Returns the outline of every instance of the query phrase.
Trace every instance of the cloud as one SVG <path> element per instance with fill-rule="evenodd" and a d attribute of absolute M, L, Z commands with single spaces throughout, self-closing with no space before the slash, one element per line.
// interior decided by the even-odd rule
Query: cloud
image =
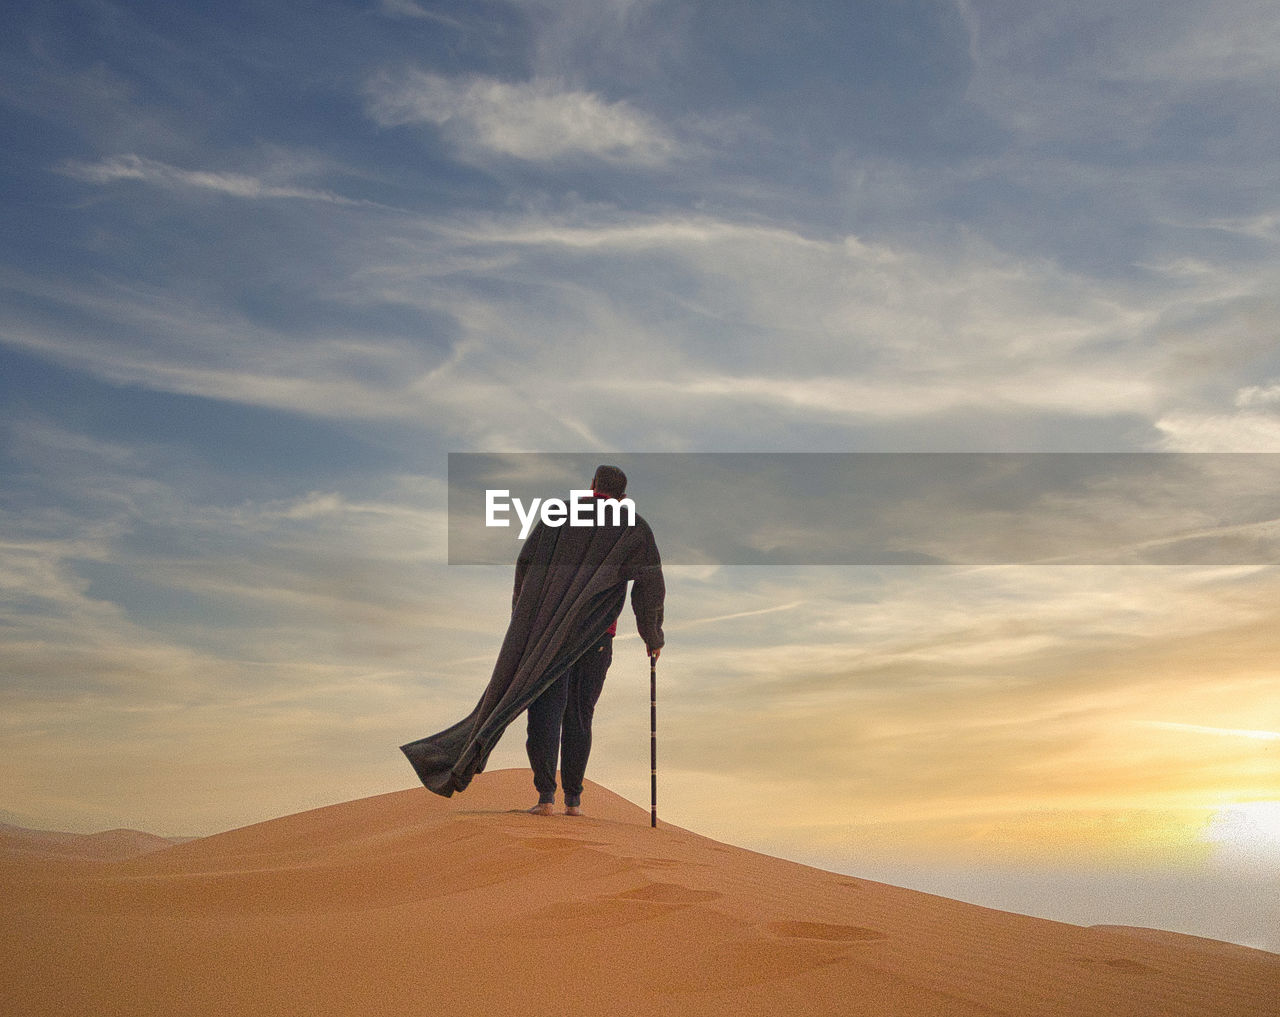
<path fill-rule="evenodd" d="M 379 9 L 382 14 L 394 18 L 407 18 L 417 20 L 427 20 L 456 29 L 462 29 L 466 27 L 463 22 L 438 12 L 429 10 L 413 0 L 379 0 Z"/>
<path fill-rule="evenodd" d="M 655 382 L 648 389 L 674 398 L 712 399 L 745 407 L 752 405 L 819 413 L 852 421 L 897 420 L 946 414 L 981 404 L 990 408 L 1056 410 L 1082 415 L 1105 415 L 1150 405 L 1153 393 L 1150 381 L 1091 375 L 1085 369 L 1077 376 L 1047 372 L 1038 379 L 1032 374 L 966 384 L 941 378 L 916 384 L 908 382 L 886 385 L 884 380 L 834 379 L 826 375 L 783 378 L 757 375 L 705 376 L 687 381 Z M 616 382 L 611 387 L 622 388 L 624 383 Z"/>
<path fill-rule="evenodd" d="M 460 571 L 443 580 L 443 484 L 419 477 L 380 478 L 378 491 L 357 491 L 353 480 L 333 475 L 330 490 L 258 502 L 238 491 L 228 502 L 201 499 L 216 478 L 204 473 L 196 484 L 166 471 L 165 437 L 123 445 L 39 422 L 9 422 L 5 452 L 22 470 L 27 513 L 0 512 L 0 615 L 4 620 L 3 726 L 11 752 L 2 771 L 8 794 L 46 822 L 63 822 L 62 809 L 78 822 L 145 813 L 152 828 L 208 832 L 297 807 L 300 786 L 304 802 L 372 792 L 403 775 L 392 747 L 418 732 L 413 715 L 464 713 L 484 668 L 435 664 L 490 650 L 508 607 L 482 577 Z M 198 771 L 218 772 L 221 788 L 252 785 L 272 757 L 273 786 L 247 807 L 241 789 L 223 797 Z M 182 804 L 185 815 L 163 815 L 165 807 L 137 792 L 145 787 Z M 359 745 L 370 740 L 392 748 L 372 759 Z M 302 771 L 333 768 L 318 779 Z"/>
<path fill-rule="evenodd" d="M 321 262 L 299 248 L 288 274 L 290 306 L 315 306 L 314 320 L 291 332 L 181 290 L 97 282 L 91 287 L 9 274 L 8 340 L 117 381 L 334 417 L 426 420 L 466 435 L 471 448 L 602 447 L 618 443 L 617 422 L 626 418 L 630 443 L 678 416 L 690 436 L 763 412 L 777 422 L 805 419 L 840 428 L 944 419 L 974 412 L 997 417 L 1050 411 L 1073 419 L 1148 416 L 1175 430 L 1177 398 L 1204 373 L 1179 370 L 1181 319 L 1221 320 L 1222 354 L 1251 333 L 1245 311 L 1266 279 L 1215 271 L 1154 289 L 1077 274 L 1049 260 L 1020 258 L 975 239 L 935 244 L 807 233 L 789 225 L 698 215 L 647 216 L 593 208 L 570 214 L 416 216 L 379 209 L 340 209 L 329 219 L 311 212 L 287 234 L 324 252 Z M 291 265 L 278 227 L 268 255 L 243 228 L 230 238 L 237 270 L 270 280 Z M 374 312 L 395 316 L 396 335 L 362 332 Z M 97 323 L 92 341 L 67 316 Z M 22 306 L 62 306 L 63 315 L 24 311 Z M 609 391 L 608 407 L 586 394 Z M 108 178 L 121 167 L 99 166 Z"/>
<path fill-rule="evenodd" d="M 1151 32 L 1151 21 L 1138 15 L 1129 26 L 1129 41 L 1138 44 L 1119 51 L 1114 66 L 1117 75 L 1156 81 L 1274 80 L 1280 72 L 1280 31 L 1271 5 L 1264 0 L 1228 0 L 1210 11 L 1197 4 L 1180 5 Z M 1144 21 L 1148 31 L 1143 34 Z"/>
<path fill-rule="evenodd" d="M 1274 645 L 1274 574 L 1245 579 L 1178 568 L 1074 568 L 888 569 L 878 577 L 847 570 L 810 569 L 792 575 L 737 569 L 693 589 L 674 587 L 673 620 L 689 605 L 718 614 L 723 606 L 801 594 L 806 604 L 777 618 L 760 641 L 761 621 L 748 618 L 698 630 L 696 641 L 672 637 L 662 720 L 671 802 L 730 840 L 772 844 L 792 855 L 819 841 L 841 856 L 917 851 L 921 857 L 1085 855 L 1096 846 L 1102 858 L 1193 849 L 1207 799 L 1224 786 L 1248 795 L 1265 783 L 1264 744 L 1255 738 L 1172 739 L 1160 731 L 1139 732 L 1151 714 L 1195 718 L 1226 733 L 1275 719 L 1275 682 L 1265 664 Z M 596 734 L 605 745 L 601 766 L 627 781 L 627 711 L 641 709 L 639 690 L 601 716 Z M 765 822 L 743 823 L 741 805 L 764 792 L 786 803 Z M 1113 817 L 1146 813 L 1140 832 Z"/>
<path fill-rule="evenodd" d="M 1267 307 L 1270 272 L 1207 263 L 1191 274 L 1170 263 L 1137 279 L 1094 278 L 1047 258 L 1029 258 L 971 236 L 932 239 L 824 233 L 787 222 L 695 214 L 646 215 L 590 205 L 561 213 L 457 213 L 445 216 L 318 202 L 286 207 L 268 236 L 248 222 L 223 236 L 216 221 L 202 234 L 217 252 L 221 287 L 259 287 L 283 312 L 262 321 L 199 290 L 97 279 L 87 286 L 8 273 L 7 340 L 119 382 L 339 418 L 397 420 L 443 428 L 466 448 L 696 447 L 764 417 L 775 434 L 800 426 L 828 430 L 824 448 L 845 447 L 851 430 L 980 418 L 996 422 L 1049 413 L 1069 421 L 1126 420 L 1157 428 L 1146 437 L 1171 449 L 1275 448 L 1276 425 L 1265 412 L 1270 389 L 1245 383 Z M 1240 417 L 1225 423 L 1199 400 L 1207 356 L 1239 369 Z M 304 188 L 203 176 L 170 185 L 249 195 Z M 157 164 L 108 161 L 77 170 L 94 179 L 149 179 Z M 300 307 L 308 316 L 291 329 L 281 319 Z M 390 334 L 369 328 L 380 319 L 392 322 Z M 992 423 L 1006 443 L 1017 435 Z M 609 391 L 607 406 L 588 394 Z"/>
<path fill-rule="evenodd" d="M 1249 386 L 1241 389 L 1237 392 L 1235 400 L 1236 406 L 1243 408 L 1280 403 L 1280 383 L 1274 383 L 1264 386 Z"/>
<path fill-rule="evenodd" d="M 1171 412 L 1158 417 L 1154 426 L 1161 433 L 1163 448 L 1168 451 L 1185 452 L 1280 452 L 1280 415 L 1253 412 L 1219 413 Z"/>
<path fill-rule="evenodd" d="M 105 185 L 126 181 L 137 181 L 171 189 L 190 189 L 207 190 L 234 197 L 257 200 L 272 199 L 301 199 L 346 205 L 356 205 L 361 203 L 329 191 L 271 184 L 259 178 L 245 174 L 215 171 L 183 169 L 132 154 L 126 154 L 90 163 L 72 160 L 62 164 L 60 171 L 68 176 L 88 182 Z"/>
<path fill-rule="evenodd" d="M 1073 274 L 1047 261 L 1027 261 L 975 241 L 935 247 L 853 237 L 816 237 L 785 227 L 698 216 L 594 223 L 565 221 L 480 223 L 456 235 L 460 242 L 520 253 L 520 276 L 549 272 L 547 295 L 577 301 L 561 311 L 595 318 L 555 329 L 560 335 L 633 336 L 625 345 L 663 351 L 661 376 L 645 387 L 649 395 L 688 406 L 691 400 L 820 412 L 853 420 L 909 418 L 980 406 L 998 411 L 1032 407 L 1088 415 L 1143 412 L 1161 402 L 1162 381 L 1139 352 L 1139 338 L 1156 313 L 1133 291 Z M 537 307 L 526 304 L 524 328 L 537 328 Z M 627 382 L 606 376 L 601 383 L 616 388 Z M 574 278 L 572 287 L 550 278 Z"/>
<path fill-rule="evenodd" d="M 415 70 L 395 76 L 384 74 L 373 79 L 367 87 L 370 115 L 384 128 L 422 123 L 440 127 L 466 152 L 511 157 L 529 162 L 548 163 L 585 158 L 611 163 L 651 167 L 664 164 L 675 156 L 678 146 L 655 120 L 623 101 L 610 102 L 593 93 L 566 88 L 545 78 L 514 84 L 487 77 L 450 78 Z"/>
<path fill-rule="evenodd" d="M 1226 737 L 1231 737 L 1270 741 L 1280 741 L 1280 732 L 1259 730 L 1224 728 L 1172 722 L 1150 721 L 1145 721 L 1143 726 L 1167 730 L 1180 731 Z"/>
<path fill-rule="evenodd" d="M 1099 131 L 1098 137 L 1115 139 L 1125 130 L 1146 130 L 1159 124 L 1175 104 L 1196 99 L 1198 91 L 1230 82 L 1272 84 L 1280 73 L 1280 39 L 1273 12 L 1266 0 L 1231 0 L 1211 10 L 1191 3 L 1169 4 L 1146 0 L 1120 8 L 1095 0 L 1057 7 L 1050 11 L 987 10 L 982 0 L 967 0 L 963 5 L 971 35 L 975 72 L 971 95 L 1024 130 L 1040 131 L 1040 137 Z"/>
<path fill-rule="evenodd" d="M 433 372 L 450 362 L 448 354 L 432 346 L 397 337 L 353 335 L 327 323 L 295 335 L 247 317 L 242 308 L 225 306 L 173 289 L 103 281 L 89 287 L 12 271 L 0 277 L 0 286 L 11 298 L 0 316 L 7 342 L 117 384 L 139 384 L 153 389 L 283 409 L 320 416 L 356 419 L 405 418 L 421 412 L 421 389 L 435 388 L 442 380 Z M 68 319 L 93 321 L 93 332 L 68 325 Z M 59 307 L 62 314 L 48 315 L 43 308 Z"/>
<path fill-rule="evenodd" d="M 733 621 L 749 617 L 757 617 L 781 612 L 792 611 L 804 605 L 804 601 L 793 601 L 788 603 L 708 617 L 700 617 L 676 623 L 676 625 L 667 627 L 669 631 L 681 631 L 698 626 L 718 624 L 728 621 Z"/>
<path fill-rule="evenodd" d="M 1262 240 L 1275 241 L 1280 238 L 1280 212 L 1268 211 L 1251 216 L 1222 219 L 1212 219 L 1203 223 L 1204 227 Z"/>

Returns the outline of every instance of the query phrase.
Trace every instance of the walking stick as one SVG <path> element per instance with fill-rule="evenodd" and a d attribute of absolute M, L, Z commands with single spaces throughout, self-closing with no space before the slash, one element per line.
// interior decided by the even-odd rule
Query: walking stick
<path fill-rule="evenodd" d="M 656 664 L 657 654 L 650 652 L 650 681 L 651 703 L 650 719 L 651 723 L 651 827 L 657 828 L 657 755 L 656 722 L 657 718 L 656 707 Z"/>

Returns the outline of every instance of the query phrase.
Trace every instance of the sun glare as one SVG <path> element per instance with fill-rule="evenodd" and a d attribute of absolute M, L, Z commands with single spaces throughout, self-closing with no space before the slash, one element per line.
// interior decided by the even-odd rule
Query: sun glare
<path fill-rule="evenodd" d="M 1216 855 L 1225 860 L 1248 861 L 1280 860 L 1280 801 L 1255 801 L 1234 804 L 1218 810 L 1209 821 L 1204 832 L 1204 839 L 1217 847 Z"/>

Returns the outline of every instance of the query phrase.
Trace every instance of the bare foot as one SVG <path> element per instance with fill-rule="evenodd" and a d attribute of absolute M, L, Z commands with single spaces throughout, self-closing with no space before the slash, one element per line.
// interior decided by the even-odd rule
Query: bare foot
<path fill-rule="evenodd" d="M 553 806 L 549 803 L 540 803 L 527 810 L 528 814 L 534 815 L 545 816 L 553 815 Z"/>
<path fill-rule="evenodd" d="M 580 816 L 581 814 L 580 806 L 565 806 L 564 815 L 569 816 Z"/>

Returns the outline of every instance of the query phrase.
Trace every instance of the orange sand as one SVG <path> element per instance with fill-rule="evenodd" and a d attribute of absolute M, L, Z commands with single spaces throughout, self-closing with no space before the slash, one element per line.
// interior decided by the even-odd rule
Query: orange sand
<path fill-rule="evenodd" d="M 419 788 L 329 807 L 118 860 L 77 857 L 66 841 L 42 853 L 29 837 L 0 836 L 0 1012 L 20 1017 L 51 1015 L 253 1015 L 564 1015 L 631 1014 L 714 1015 L 993 1015 L 1273 1017 L 1280 1012 L 1280 955 L 1184 936 L 1111 928 L 1085 928 L 1001 912 L 814 869 L 718 843 L 675 827 L 649 828 L 647 812 L 596 786 L 588 787 L 583 818 L 528 816 L 521 811 L 531 797 L 526 771 L 483 774 L 466 793 L 444 801 Z M 144 835 L 139 851 L 158 846 Z"/>

